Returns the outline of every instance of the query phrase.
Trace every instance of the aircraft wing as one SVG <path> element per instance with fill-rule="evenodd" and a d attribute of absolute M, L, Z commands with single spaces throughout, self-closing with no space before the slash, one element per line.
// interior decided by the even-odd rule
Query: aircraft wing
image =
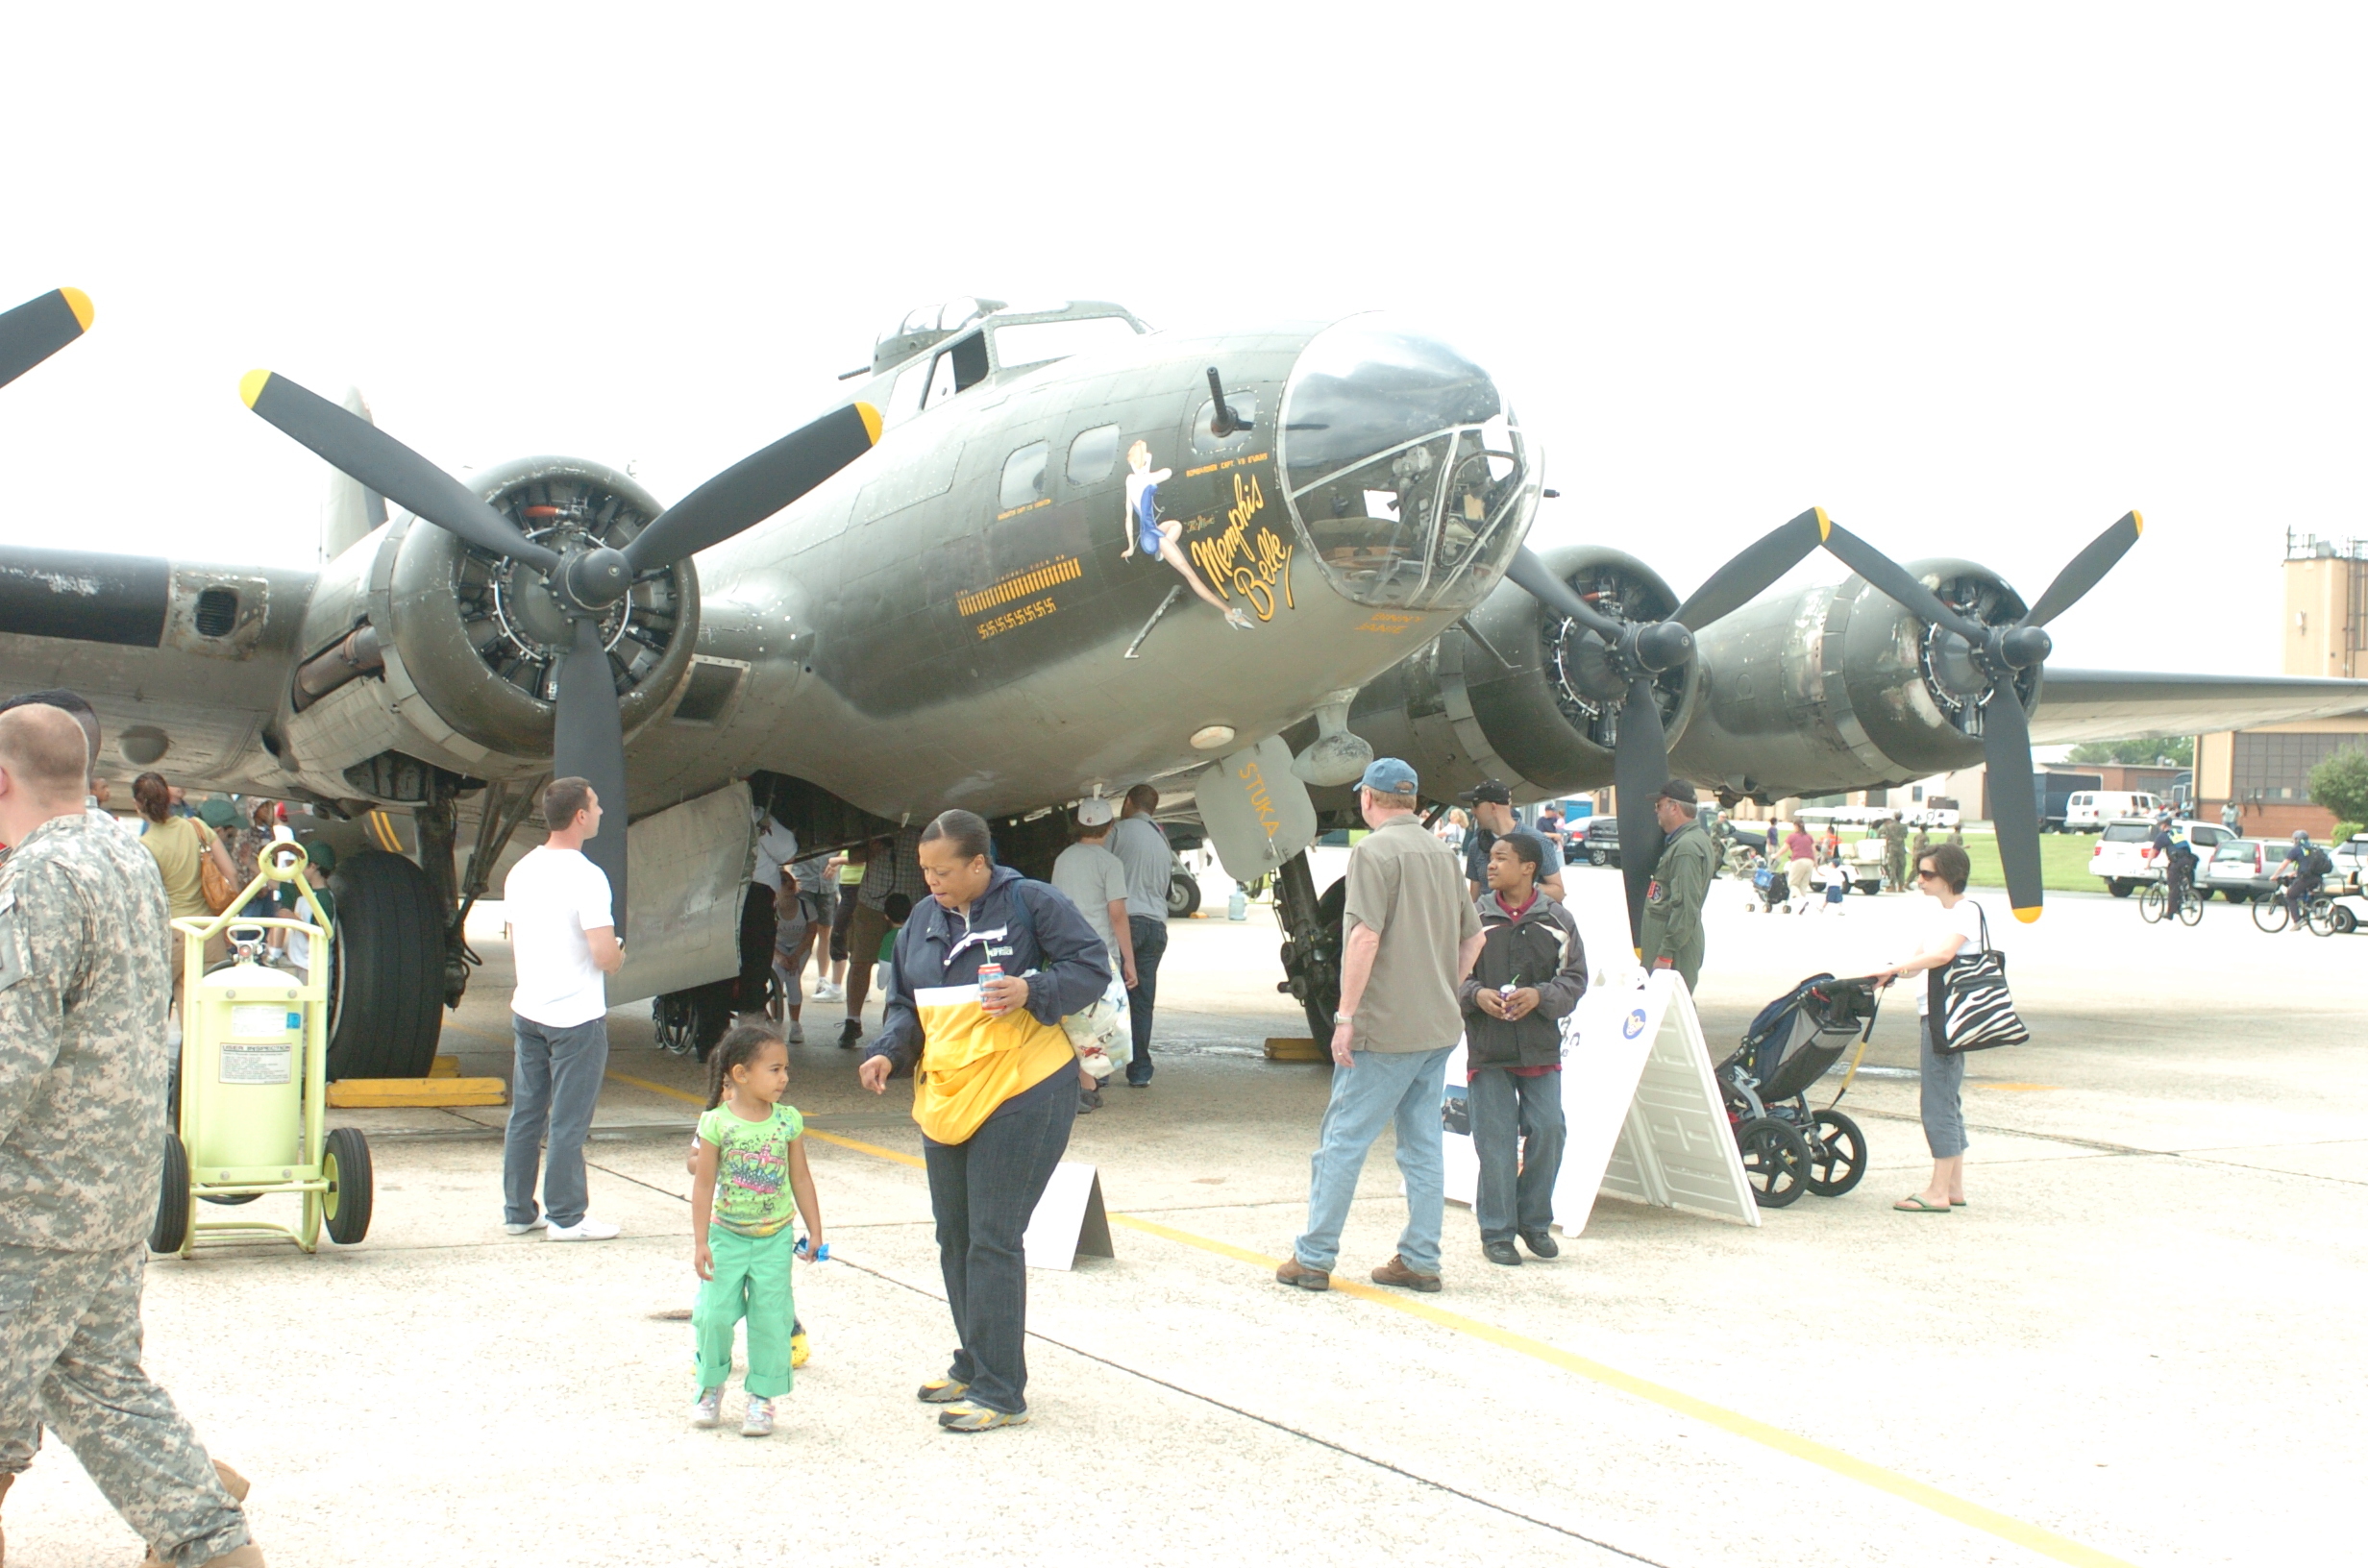
<path fill-rule="evenodd" d="M 65 687 L 81 694 L 99 713 L 104 736 L 99 772 L 124 780 L 152 766 L 177 784 L 198 788 L 240 787 L 270 769 L 260 739 L 286 688 L 299 625 L 316 574 L 270 567 L 213 566 L 58 548 L 0 547 L 0 694 Z"/>
<path fill-rule="evenodd" d="M 2156 674 L 2049 668 L 2030 727 L 2033 744 L 2052 745 L 2217 732 L 2287 722 L 2368 712 L 2368 680 Z"/>

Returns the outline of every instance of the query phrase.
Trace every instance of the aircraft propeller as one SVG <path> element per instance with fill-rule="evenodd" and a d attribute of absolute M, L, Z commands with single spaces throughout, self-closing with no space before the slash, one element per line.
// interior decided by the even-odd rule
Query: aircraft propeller
<path fill-rule="evenodd" d="M 2040 668 L 2053 649 L 2043 626 L 2088 593 L 2142 534 L 2142 517 L 2134 509 L 2112 524 L 2067 564 L 2020 622 L 2005 626 L 1989 626 L 1946 603 L 1924 583 L 1860 538 L 1838 525 L 1830 528 L 1824 546 L 1861 577 L 1912 614 L 1950 634 L 1963 646 L 1954 650 L 1969 665 L 1966 698 L 1979 715 L 1994 828 L 2011 908 L 2026 923 L 2039 918 L 2043 901 L 2039 823 L 2035 794 L 2028 720 L 2015 686 L 2020 672 Z"/>
<path fill-rule="evenodd" d="M 1666 621 L 1628 622 L 1588 603 L 1525 546 L 1513 558 L 1506 575 L 1543 604 L 1587 628 L 1606 646 L 1608 666 L 1626 686 L 1613 748 L 1618 828 L 1632 938 L 1640 938 L 1645 897 L 1664 839 L 1653 805 L 1658 789 L 1670 777 L 1667 741 L 1656 691 L 1656 675 L 1684 664 L 1694 652 L 1693 633 L 1749 602 L 1807 556 L 1825 538 L 1830 523 L 1821 509 L 1811 508 L 1767 533 L 1718 568 Z"/>
<path fill-rule="evenodd" d="M 81 335 L 93 318 L 93 306 L 87 296 L 78 289 L 65 286 L 43 295 L 0 314 L 0 386 L 4 386 Z"/>
<path fill-rule="evenodd" d="M 708 479 L 654 519 L 621 551 L 601 546 L 558 551 L 534 541 L 458 480 L 376 426 L 283 377 L 258 369 L 241 380 L 241 396 L 253 411 L 361 484 L 468 543 L 540 573 L 572 625 L 574 641 L 559 665 L 554 747 L 554 774 L 587 778 L 596 791 L 610 827 L 586 844 L 585 852 L 609 877 L 621 940 L 627 912 L 625 762 L 621 706 L 599 625 L 604 615 L 629 591 L 638 574 L 666 567 L 733 536 L 777 513 L 870 450 L 882 429 L 879 411 L 861 402 L 836 408 Z"/>

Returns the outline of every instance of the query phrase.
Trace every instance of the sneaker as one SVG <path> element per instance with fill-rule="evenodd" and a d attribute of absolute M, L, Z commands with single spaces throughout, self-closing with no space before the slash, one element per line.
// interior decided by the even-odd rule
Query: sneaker
<path fill-rule="evenodd" d="M 853 1049 L 863 1033 L 862 1021 L 854 1017 L 848 1017 L 844 1022 L 838 1041 L 839 1049 Z"/>
<path fill-rule="evenodd" d="M 1277 1269 L 1275 1278 L 1280 1283 L 1310 1291 L 1324 1291 L 1330 1288 L 1330 1274 L 1326 1271 L 1310 1268 L 1298 1262 L 1295 1254 L 1287 1258 Z"/>
<path fill-rule="evenodd" d="M 614 1238 L 622 1233 L 618 1225 L 601 1221 L 587 1214 L 574 1226 L 550 1225 L 546 1232 L 546 1239 L 552 1241 L 594 1241 Z"/>
<path fill-rule="evenodd" d="M 939 1414 L 940 1429 L 962 1433 L 976 1433 L 1001 1427 L 1024 1424 L 1030 1419 L 1024 1412 L 1017 1413 L 999 1411 L 983 1406 L 965 1402 L 952 1405 Z"/>
<path fill-rule="evenodd" d="M 816 1001 L 825 1002 L 843 1000 L 845 995 L 842 990 L 826 981 L 815 983 L 811 994 Z"/>
<path fill-rule="evenodd" d="M 700 1429 L 713 1429 L 721 1424 L 720 1407 L 724 1392 L 723 1386 L 719 1385 L 702 1390 L 695 1403 L 690 1423 L 692 1427 Z"/>
<path fill-rule="evenodd" d="M 503 1228 L 506 1234 L 515 1237 L 527 1235 L 535 1230 L 548 1227 L 548 1214 L 538 1214 L 533 1220 L 524 1223 L 504 1222 Z"/>
<path fill-rule="evenodd" d="M 745 1437 L 763 1437 L 771 1435 L 774 1430 L 774 1411 L 771 1400 L 752 1396 L 748 1399 L 740 1433 Z"/>
<path fill-rule="evenodd" d="M 917 1397 L 924 1403 L 946 1405 L 961 1400 L 968 1390 L 969 1385 L 950 1378 L 938 1378 L 921 1385 Z"/>
<path fill-rule="evenodd" d="M 786 1037 L 787 1043 L 800 1044 L 804 1043 L 805 1038 L 801 1020 L 792 1020 L 789 1025 Z"/>
<path fill-rule="evenodd" d="M 1524 1262 L 1512 1239 L 1484 1239 L 1484 1255 L 1491 1263 L 1518 1267 Z M 1378 1270 L 1375 1275 L 1376 1280 L 1381 1279 Z"/>
<path fill-rule="evenodd" d="M 1559 1256 L 1559 1247 L 1550 1233 L 1544 1230 L 1522 1232 L 1520 1238 L 1532 1254 L 1541 1259 L 1553 1259 Z"/>
<path fill-rule="evenodd" d="M 1435 1274 L 1425 1274 L 1413 1270 L 1405 1264 L 1401 1256 L 1394 1255 L 1390 1262 L 1372 1269 L 1370 1277 L 1375 1284 L 1412 1289 L 1423 1293 L 1437 1293 L 1443 1288 L 1441 1277 Z"/>

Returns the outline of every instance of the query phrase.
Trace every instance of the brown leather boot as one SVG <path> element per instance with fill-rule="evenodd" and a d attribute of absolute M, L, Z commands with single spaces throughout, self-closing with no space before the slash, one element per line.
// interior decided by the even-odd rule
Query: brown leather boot
<path fill-rule="evenodd" d="M 205 1568 L 263 1568 L 259 1549 L 251 1544 L 210 1560 Z M 251 1489 L 251 1482 L 234 1468 L 219 1460 L 213 1460 L 213 1465 L 219 1482 L 235 1503 L 243 1504 Z M 151 1549 L 143 1558 L 140 1568 L 170 1568 Z"/>
<path fill-rule="evenodd" d="M 1389 1263 L 1374 1268 L 1369 1276 L 1375 1284 L 1400 1287 L 1425 1293 L 1437 1293 L 1443 1288 L 1441 1277 L 1435 1274 L 1423 1274 L 1411 1269 L 1399 1255 L 1394 1255 Z"/>

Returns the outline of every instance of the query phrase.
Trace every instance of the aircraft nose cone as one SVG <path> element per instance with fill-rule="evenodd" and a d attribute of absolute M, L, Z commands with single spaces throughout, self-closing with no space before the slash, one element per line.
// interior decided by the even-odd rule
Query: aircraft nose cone
<path fill-rule="evenodd" d="M 1534 469 L 1516 421 L 1490 373 L 1444 341 L 1375 317 L 1359 317 L 1320 331 L 1301 352 L 1283 397 L 1278 445 L 1294 518 L 1333 586 L 1357 602 L 1413 608 L 1468 608 L 1495 585 L 1524 532 L 1536 496 Z"/>

